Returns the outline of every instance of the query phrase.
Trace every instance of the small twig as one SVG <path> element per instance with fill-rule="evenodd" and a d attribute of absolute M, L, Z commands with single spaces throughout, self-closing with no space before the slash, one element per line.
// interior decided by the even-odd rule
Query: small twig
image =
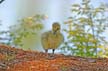
<path fill-rule="evenodd" d="M 4 1 L 6 0 L 1 0 L 0 3 L 0 4 Z"/>

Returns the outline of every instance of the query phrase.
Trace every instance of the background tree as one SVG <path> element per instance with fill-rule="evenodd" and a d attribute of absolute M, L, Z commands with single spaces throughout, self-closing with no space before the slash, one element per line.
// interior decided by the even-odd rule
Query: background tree
<path fill-rule="evenodd" d="M 10 40 L 9 35 L 9 31 L 4 30 L 0 30 L 0 44 L 8 44 L 9 40 Z M 0 19 L 0 29 L 2 26 L 2 21 Z M 5 38 L 5 36 L 6 36 L 6 37 Z"/>
<path fill-rule="evenodd" d="M 101 47 L 105 45 L 108 42 L 105 40 L 105 36 L 104 34 L 105 30 L 107 27 L 108 22 L 108 18 L 107 11 L 106 13 L 107 7 L 106 8 L 105 4 L 101 3 L 100 6 L 96 7 L 92 6 L 90 0 L 82 0 L 82 3 L 80 4 L 73 4 L 72 6 L 71 13 L 72 11 L 71 17 L 69 17 L 68 21 L 64 23 L 68 25 L 69 29 L 66 29 L 63 31 L 67 32 L 68 36 L 68 41 L 64 44 L 63 51 L 66 48 L 70 51 L 72 55 L 83 56 L 96 57 L 101 50 L 102 50 Z"/>
<path fill-rule="evenodd" d="M 23 48 L 24 49 L 34 49 L 32 47 L 34 46 L 30 44 L 32 43 L 37 44 L 38 44 L 39 40 L 39 38 L 40 34 L 39 36 L 40 33 L 43 28 L 43 20 L 44 20 L 46 16 L 44 15 L 38 15 L 37 13 L 37 15 L 30 17 L 25 18 L 19 21 L 19 24 L 16 24 L 10 27 L 10 36 L 11 38 L 10 45 L 14 45 L 14 46 Z"/>

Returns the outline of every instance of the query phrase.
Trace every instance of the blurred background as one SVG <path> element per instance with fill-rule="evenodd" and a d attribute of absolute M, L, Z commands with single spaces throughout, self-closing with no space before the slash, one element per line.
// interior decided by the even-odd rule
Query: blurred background
<path fill-rule="evenodd" d="M 62 28 L 66 28 L 68 27 L 64 24 L 64 20 L 65 22 L 69 16 L 70 18 L 71 13 L 70 8 L 71 10 L 71 5 L 75 3 L 79 3 L 82 1 L 80 0 L 5 0 L 4 2 L 0 4 L 0 21 L 1 27 L 0 25 L 0 30 L 8 31 L 10 26 L 15 24 L 19 24 L 18 20 L 23 19 L 21 18 L 31 17 L 37 14 L 43 14 L 48 16 L 48 18 L 43 21 L 44 29 L 42 32 L 47 31 L 51 29 L 51 26 L 53 22 L 59 22 L 61 24 Z M 25 49 L 30 49 L 28 48 L 32 47 L 34 51 L 34 49 L 41 51 L 43 51 L 43 49 L 40 42 L 39 41 L 37 45 L 36 43 L 37 39 L 37 37 L 33 36 L 34 37 L 30 37 L 26 39 L 25 38 L 24 44 L 27 44 L 23 46 L 27 48 Z M 91 0 L 91 4 L 92 3 L 94 7 L 96 7 L 102 2 L 107 4 L 108 2 L 108 0 Z M 107 28 L 104 34 L 106 35 L 106 39 L 108 39 L 108 30 Z M 66 34 L 65 32 L 61 32 L 64 34 L 65 38 L 66 41 Z M 8 36 L 1 34 L 3 35 L 0 35 L 2 37 L 6 37 Z M 60 50 L 56 51 L 56 52 L 60 52 L 58 51 Z"/>

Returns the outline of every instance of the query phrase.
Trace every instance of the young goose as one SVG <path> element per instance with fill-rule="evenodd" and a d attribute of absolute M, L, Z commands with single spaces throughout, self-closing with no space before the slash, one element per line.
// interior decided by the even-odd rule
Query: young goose
<path fill-rule="evenodd" d="M 58 22 L 54 22 L 52 26 L 52 30 L 44 33 L 42 35 L 41 40 L 43 47 L 44 48 L 46 53 L 48 52 L 48 49 L 52 49 L 54 55 L 55 48 L 56 50 L 58 46 L 59 47 L 64 40 L 64 38 L 61 32 L 60 31 L 61 27 L 60 29 L 60 24 Z"/>

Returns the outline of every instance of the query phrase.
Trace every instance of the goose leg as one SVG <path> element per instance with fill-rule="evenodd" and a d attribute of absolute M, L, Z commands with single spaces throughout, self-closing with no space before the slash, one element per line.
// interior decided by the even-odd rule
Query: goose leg
<path fill-rule="evenodd" d="M 48 54 L 47 57 L 47 59 L 54 59 L 55 57 L 54 58 L 54 53 L 55 49 L 52 49 L 52 54 Z"/>
<path fill-rule="evenodd" d="M 52 49 L 54 55 L 54 53 L 55 49 Z"/>
<path fill-rule="evenodd" d="M 45 53 L 48 53 L 48 49 L 45 49 Z"/>

